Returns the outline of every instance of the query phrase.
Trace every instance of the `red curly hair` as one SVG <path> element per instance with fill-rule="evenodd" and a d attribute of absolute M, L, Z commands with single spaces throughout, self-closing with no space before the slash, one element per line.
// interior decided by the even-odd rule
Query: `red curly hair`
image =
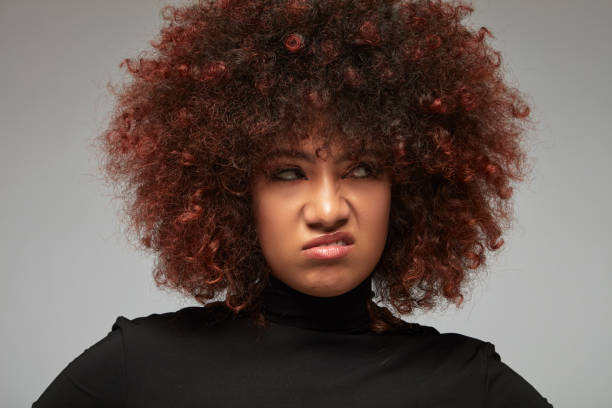
<path fill-rule="evenodd" d="M 152 48 L 137 58 L 122 61 L 132 79 L 115 92 L 116 104 L 107 130 L 95 139 L 102 154 L 102 169 L 108 182 L 120 188 L 117 196 L 123 200 L 128 232 L 140 247 L 157 255 L 153 275 L 158 286 L 173 289 L 204 304 L 224 293 L 225 310 L 253 312 L 259 323 L 266 323 L 257 306 L 270 272 L 257 241 L 251 206 L 250 181 L 268 152 L 280 143 L 302 141 L 314 119 L 324 117 L 329 134 L 342 134 L 344 144 L 352 150 L 375 145 L 392 176 L 392 199 L 389 231 L 384 252 L 372 275 L 381 300 L 404 316 L 416 308 L 431 309 L 444 298 L 459 305 L 471 273 L 485 265 L 486 253 L 502 247 L 501 235 L 511 220 L 512 182 L 524 179 L 527 168 L 522 138 L 529 120 L 529 109 L 522 94 L 503 80 L 500 53 L 486 43 L 491 31 L 484 27 L 474 31 L 461 22 L 474 10 L 467 3 L 430 0 L 211 0 L 178 7 L 166 6 L 161 13 L 166 22 Z M 386 308 L 379 308 L 370 300 L 373 331 L 382 332 L 401 324 Z"/>

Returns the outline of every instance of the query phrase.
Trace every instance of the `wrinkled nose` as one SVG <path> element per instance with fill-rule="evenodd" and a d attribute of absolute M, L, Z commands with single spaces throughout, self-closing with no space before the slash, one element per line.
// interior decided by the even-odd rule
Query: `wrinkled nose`
<path fill-rule="evenodd" d="M 337 228 L 346 222 L 349 216 L 350 209 L 346 200 L 343 196 L 339 184 L 331 177 L 324 177 L 319 181 L 312 184 L 304 210 L 304 215 L 306 223 L 313 227 L 318 226 L 327 229 L 332 229 Z"/>

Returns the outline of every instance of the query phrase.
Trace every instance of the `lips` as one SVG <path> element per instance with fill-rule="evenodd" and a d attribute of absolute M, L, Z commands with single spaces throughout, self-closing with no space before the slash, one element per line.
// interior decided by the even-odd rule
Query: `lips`
<path fill-rule="evenodd" d="M 314 247 L 324 245 L 335 242 L 341 240 L 347 245 L 354 244 L 354 239 L 351 233 L 343 231 L 339 231 L 334 233 L 322 235 L 306 243 L 302 248 L 304 250 Z"/>

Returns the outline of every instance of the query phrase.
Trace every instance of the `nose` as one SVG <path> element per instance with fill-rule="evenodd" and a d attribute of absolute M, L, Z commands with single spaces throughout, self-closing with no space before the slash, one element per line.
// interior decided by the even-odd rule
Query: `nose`
<path fill-rule="evenodd" d="M 304 209 L 304 217 L 307 224 L 313 228 L 323 228 L 327 230 L 331 230 L 336 229 L 348 221 L 350 211 L 350 207 L 340 188 L 340 184 L 335 182 L 333 176 L 326 176 L 317 181 L 312 181 L 312 188 L 308 190 L 308 195 Z"/>

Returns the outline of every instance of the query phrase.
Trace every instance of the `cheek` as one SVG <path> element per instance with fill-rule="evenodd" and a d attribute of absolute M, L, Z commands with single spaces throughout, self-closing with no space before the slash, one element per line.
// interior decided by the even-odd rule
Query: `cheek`
<path fill-rule="evenodd" d="M 390 187 L 384 185 L 364 196 L 363 196 L 361 209 L 362 219 L 361 218 L 362 225 L 361 226 L 367 234 L 373 238 L 371 243 L 378 248 L 384 247 L 386 236 L 387 236 L 390 211 L 391 197 Z"/>
<path fill-rule="evenodd" d="M 281 249 L 286 242 L 290 239 L 289 233 L 290 233 L 288 220 L 287 206 L 283 204 L 282 200 L 276 200 L 269 196 L 264 200 L 260 200 L 255 206 L 255 218 L 257 226 L 257 233 L 260 244 L 264 253 L 277 254 L 285 253 L 274 249 Z"/>

